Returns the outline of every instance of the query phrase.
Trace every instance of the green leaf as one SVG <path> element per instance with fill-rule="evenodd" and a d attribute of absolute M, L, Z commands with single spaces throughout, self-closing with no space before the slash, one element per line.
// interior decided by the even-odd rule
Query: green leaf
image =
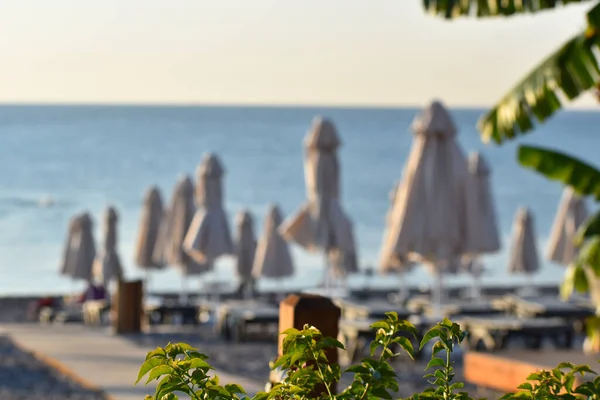
<path fill-rule="evenodd" d="M 376 387 L 371 390 L 371 394 L 376 397 L 388 400 L 392 400 L 393 398 L 388 392 L 388 391 L 383 388 L 379 387 Z"/>
<path fill-rule="evenodd" d="M 409 339 L 405 337 L 399 337 L 394 339 L 394 342 L 399 344 L 405 351 L 410 357 L 412 359 L 414 359 L 414 350 L 412 342 Z"/>
<path fill-rule="evenodd" d="M 139 383 L 142 377 L 146 375 L 149 371 L 165 362 L 164 358 L 153 357 L 155 358 L 147 358 L 145 362 L 142 365 L 138 374 L 137 380 L 136 380 L 135 384 Z"/>
<path fill-rule="evenodd" d="M 574 270 L 573 283 L 574 287 L 577 292 L 584 293 L 588 292 L 589 288 L 589 284 L 584 268 L 580 266 L 576 266 Z"/>
<path fill-rule="evenodd" d="M 154 350 L 149 352 L 146 357 L 146 360 L 152 358 L 156 357 L 157 358 L 166 358 L 166 353 L 164 349 L 159 347 L 158 347 Z"/>
<path fill-rule="evenodd" d="M 380 329 L 389 330 L 390 328 L 390 326 L 388 322 L 386 321 L 378 321 L 370 325 L 370 328 L 373 329 Z"/>
<path fill-rule="evenodd" d="M 157 379 L 164 375 L 168 375 L 172 373 L 173 372 L 173 368 L 171 366 L 167 365 L 159 365 L 151 370 L 150 372 L 146 383 L 148 383 L 153 380 Z"/>
<path fill-rule="evenodd" d="M 444 367 L 445 365 L 445 361 L 442 359 L 438 357 L 433 357 L 429 362 L 426 367 L 426 370 L 436 366 Z"/>
<path fill-rule="evenodd" d="M 225 389 L 229 392 L 235 394 L 243 394 L 247 393 L 245 391 L 240 385 L 236 384 L 227 384 L 226 386 L 225 384 Z"/>
<path fill-rule="evenodd" d="M 431 340 L 435 338 L 441 338 L 444 334 L 444 333 L 441 329 L 437 328 L 433 328 L 426 332 L 426 333 L 421 341 L 420 345 L 420 349 L 424 349 L 422 348 Z"/>
<path fill-rule="evenodd" d="M 518 151 L 518 161 L 524 166 L 534 170 L 549 179 L 559 181 L 564 184 L 571 187 L 580 195 L 589 195 L 594 196 L 596 200 L 600 200 L 600 170 L 576 158 L 561 152 L 549 149 L 533 146 L 521 145 Z"/>
<path fill-rule="evenodd" d="M 582 3 L 591 0 L 571 0 L 555 1 L 544 0 L 538 1 L 516 0 L 424 0 L 423 3 L 424 10 L 432 14 L 440 16 L 447 19 L 475 15 L 480 18 L 485 17 L 506 17 L 518 14 L 529 13 L 533 13 L 554 8 L 571 3 Z"/>
<path fill-rule="evenodd" d="M 324 337 L 319 343 L 319 348 L 338 348 L 344 350 L 345 350 L 344 346 L 342 343 L 335 339 L 330 337 Z"/>
<path fill-rule="evenodd" d="M 596 212 L 595 214 L 587 219 L 578 230 L 576 238 L 576 244 L 580 245 L 587 239 L 596 236 L 600 236 L 600 212 Z"/>
<path fill-rule="evenodd" d="M 362 365 L 353 365 L 345 370 L 345 372 L 357 373 L 366 374 L 370 374 L 371 372 L 372 371 L 368 368 Z"/>
<path fill-rule="evenodd" d="M 572 100 L 595 86 L 600 80 L 600 70 L 598 66 L 598 61 L 593 51 L 597 46 L 596 39 L 589 36 L 585 30 L 565 43 L 554 53 L 536 67 L 518 84 L 511 90 L 484 116 L 480 120 L 478 126 L 484 141 L 492 140 L 498 143 L 514 138 L 519 134 L 525 133 L 534 129 L 534 121 L 543 122 L 555 114 L 562 106 L 559 98 L 564 95 L 568 100 Z"/>

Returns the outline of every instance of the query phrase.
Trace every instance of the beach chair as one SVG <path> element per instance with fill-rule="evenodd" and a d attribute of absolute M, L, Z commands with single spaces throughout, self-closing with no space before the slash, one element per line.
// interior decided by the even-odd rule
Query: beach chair
<path fill-rule="evenodd" d="M 276 339 L 279 320 L 279 308 L 270 304 L 264 302 L 247 300 L 245 301 L 228 301 L 221 304 L 217 307 L 215 326 L 215 330 L 217 334 L 225 339 L 236 342 L 246 341 L 253 338 L 260 339 Z"/>
<path fill-rule="evenodd" d="M 468 332 L 467 343 L 469 348 L 482 351 L 493 351 L 505 349 L 509 343 L 518 340 L 529 349 L 540 349 L 544 339 L 551 341 L 557 348 L 566 349 L 572 347 L 575 333 L 573 326 L 570 322 L 562 318 L 522 318 L 507 315 L 505 316 L 471 317 L 464 317 L 458 321 L 462 329 Z"/>

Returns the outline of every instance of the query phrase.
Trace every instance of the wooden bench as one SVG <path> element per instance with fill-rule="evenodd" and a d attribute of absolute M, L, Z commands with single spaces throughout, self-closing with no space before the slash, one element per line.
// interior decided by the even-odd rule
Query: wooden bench
<path fill-rule="evenodd" d="M 593 370 L 598 358 L 584 355 L 581 350 L 555 350 L 548 352 L 542 352 L 534 350 L 514 349 L 507 349 L 493 354 L 469 351 L 464 358 L 464 375 L 467 382 L 478 386 L 505 392 L 512 392 L 517 390 L 517 386 L 526 382 L 527 377 L 532 373 L 542 370 L 549 370 L 554 368 L 562 362 L 568 362 L 578 365 L 590 365 Z M 586 379 L 594 378 L 594 375 L 587 375 L 582 379 L 579 374 L 576 378 L 575 386 Z"/>

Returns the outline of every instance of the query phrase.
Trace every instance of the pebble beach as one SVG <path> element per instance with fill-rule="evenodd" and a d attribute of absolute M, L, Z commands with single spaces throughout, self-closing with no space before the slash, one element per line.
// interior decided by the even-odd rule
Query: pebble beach
<path fill-rule="evenodd" d="M 10 338 L 5 336 L 0 336 L 0 399 L 5 400 L 105 400 L 105 396 L 100 392 L 87 389 L 68 378 L 39 360 L 29 353 L 16 346 Z"/>

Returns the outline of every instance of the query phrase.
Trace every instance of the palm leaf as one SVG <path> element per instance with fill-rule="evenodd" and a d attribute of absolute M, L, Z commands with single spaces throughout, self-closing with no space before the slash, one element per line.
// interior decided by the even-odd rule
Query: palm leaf
<path fill-rule="evenodd" d="M 585 196 L 588 195 L 594 196 L 596 200 L 600 200 L 600 171 L 596 168 L 576 158 L 560 152 L 543 148 L 523 145 L 518 148 L 518 159 L 521 165 L 532 169 L 543 175 L 549 179 L 559 181 L 568 186 L 570 186 L 578 193 Z"/>
<path fill-rule="evenodd" d="M 463 16 L 475 15 L 479 17 L 510 16 L 515 14 L 530 13 L 556 8 L 570 4 L 589 2 L 593 0 L 492 0 L 423 0 L 423 5 L 426 11 L 436 15 L 440 15 L 448 19 Z"/>
<path fill-rule="evenodd" d="M 585 222 L 578 230 L 577 235 L 575 241 L 578 246 L 584 243 L 588 239 L 594 237 L 600 238 L 600 210 L 592 216 L 588 218 Z"/>
<path fill-rule="evenodd" d="M 585 31 L 568 41 L 557 51 L 540 64 L 515 87 L 491 110 L 480 120 L 478 126 L 484 141 L 494 140 L 497 144 L 516 136 L 533 130 L 535 121 L 543 122 L 556 113 L 562 107 L 560 96 L 565 97 L 569 100 L 573 100 L 583 93 L 600 83 L 600 72 L 599 61 L 594 53 L 600 43 L 600 3 L 588 13 L 588 27 Z"/>

